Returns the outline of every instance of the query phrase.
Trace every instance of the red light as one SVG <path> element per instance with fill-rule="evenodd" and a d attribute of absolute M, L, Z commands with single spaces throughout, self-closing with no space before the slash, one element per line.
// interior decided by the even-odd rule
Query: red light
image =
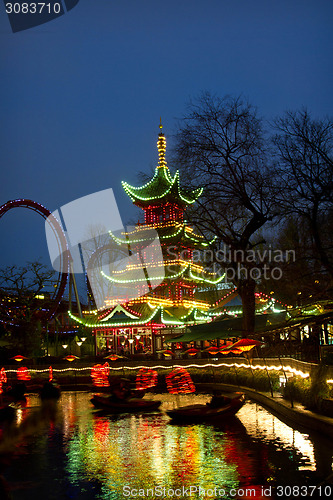
<path fill-rule="evenodd" d="M 141 368 L 138 373 L 136 379 L 136 389 L 139 390 L 147 389 L 157 385 L 158 380 L 158 376 L 157 371 L 150 369 L 145 368 Z"/>
<path fill-rule="evenodd" d="M 0 382 L 2 383 L 6 383 L 7 381 L 7 377 L 4 367 L 0 370 Z"/>
<path fill-rule="evenodd" d="M 25 359 L 29 359 L 24 356 L 20 355 L 17 355 L 11 358 L 12 359 L 13 359 L 18 362 L 20 362 L 24 360 Z"/>
<path fill-rule="evenodd" d="M 27 381 L 31 379 L 31 376 L 27 368 L 28 367 L 19 367 L 17 371 L 17 379 L 23 381 Z"/>
<path fill-rule="evenodd" d="M 195 392 L 195 386 L 188 371 L 183 368 L 177 368 L 170 373 L 166 377 L 167 389 L 171 394 L 190 393 Z"/>
<path fill-rule="evenodd" d="M 68 360 L 66 361 L 72 362 L 76 359 L 80 359 L 77 356 L 73 355 L 69 355 L 65 357 L 62 359 Z"/>
<path fill-rule="evenodd" d="M 109 387 L 110 385 L 108 377 L 109 375 L 109 365 L 107 362 L 103 365 L 101 364 L 97 364 L 92 367 L 91 372 L 91 376 L 93 381 L 93 385 L 97 387 Z"/>

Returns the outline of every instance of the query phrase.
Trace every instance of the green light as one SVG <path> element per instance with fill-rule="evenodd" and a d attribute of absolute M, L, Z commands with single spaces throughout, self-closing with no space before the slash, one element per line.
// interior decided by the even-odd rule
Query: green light
<path fill-rule="evenodd" d="M 135 187 L 130 185 L 126 182 L 122 181 L 123 188 L 132 200 L 134 203 L 136 200 L 145 201 L 149 201 L 161 199 L 171 192 L 172 188 L 176 186 L 178 196 L 185 204 L 192 204 L 199 198 L 203 191 L 203 188 L 198 188 L 192 191 L 190 197 L 183 194 L 179 183 L 179 171 L 177 170 L 173 178 L 171 176 L 168 168 L 162 168 L 156 167 L 154 177 L 147 183 L 140 187 Z M 155 191 L 155 195 L 148 195 L 148 191 Z"/>

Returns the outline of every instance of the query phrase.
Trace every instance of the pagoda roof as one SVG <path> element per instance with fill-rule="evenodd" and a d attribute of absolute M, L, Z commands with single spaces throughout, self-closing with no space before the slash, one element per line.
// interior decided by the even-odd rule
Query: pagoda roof
<path fill-rule="evenodd" d="M 216 237 L 212 238 L 210 241 L 206 241 L 203 236 L 194 233 L 194 231 L 188 226 L 184 222 L 172 221 L 172 223 L 166 223 L 159 225 L 147 225 L 137 226 L 134 231 L 122 233 L 123 237 L 118 236 L 109 231 L 110 238 L 119 245 L 123 244 L 126 245 L 140 243 L 144 242 L 150 239 L 151 240 L 152 235 L 151 230 L 157 230 L 160 241 L 167 240 L 174 240 L 179 241 L 183 239 L 193 243 L 193 245 L 205 247 L 209 246 L 215 241 Z"/>
<path fill-rule="evenodd" d="M 98 317 L 99 321 L 103 322 L 108 321 L 112 318 L 114 318 L 117 322 L 125 320 L 133 319 L 137 320 L 140 318 L 141 314 L 140 312 L 136 312 L 130 311 L 124 307 L 119 304 L 112 309 L 107 311 L 108 312 L 103 311 L 103 313 Z"/>
<path fill-rule="evenodd" d="M 194 190 L 186 189 L 180 187 L 179 170 L 172 176 L 165 160 L 166 144 L 166 140 L 164 134 L 160 133 L 158 137 L 157 145 L 159 157 L 159 161 L 154 174 L 153 178 L 144 185 L 140 187 L 135 187 L 123 181 L 122 184 L 125 191 L 136 205 L 143 207 L 148 206 L 152 201 L 164 203 L 169 202 L 176 203 L 182 206 L 194 203 L 201 194 L 204 188 L 198 188 Z M 162 129 L 161 123 L 159 128 Z"/>
<path fill-rule="evenodd" d="M 98 317 L 92 317 L 80 318 L 69 313 L 70 317 L 78 323 L 91 328 L 114 328 L 130 326 L 142 326 L 151 323 L 168 326 L 181 326 L 187 324 L 195 324 L 204 323 L 211 320 L 211 315 L 197 307 L 164 307 L 160 305 L 153 307 L 147 303 L 145 304 L 133 304 L 131 307 L 131 313 L 124 307 L 118 305 L 105 311 Z"/>
<path fill-rule="evenodd" d="M 153 201 L 166 203 L 167 202 L 175 202 L 180 205 L 185 205 L 193 204 L 201 194 L 204 188 L 198 188 L 194 190 L 187 190 L 180 187 L 179 171 L 177 170 L 174 176 L 172 176 L 167 166 L 160 167 L 156 167 L 154 177 L 147 183 L 140 187 L 134 187 L 123 181 L 122 184 L 126 193 L 130 196 L 131 200 L 137 205 L 143 207 L 149 204 Z"/>
<path fill-rule="evenodd" d="M 174 281 L 181 277 L 182 277 L 190 281 L 203 282 L 214 285 L 219 283 L 225 278 L 225 274 L 221 275 L 207 271 L 200 265 L 180 259 L 175 260 L 167 260 L 160 262 L 152 263 L 148 262 L 143 266 L 141 262 L 134 266 L 133 264 L 128 270 L 127 268 L 107 275 L 104 271 L 100 271 L 103 277 L 111 282 L 118 284 L 140 283 L 141 282 L 146 283 L 148 277 L 149 279 L 151 283 L 155 281 L 159 284 L 166 279 Z M 148 276 L 143 272 L 143 268 L 148 274 Z"/>

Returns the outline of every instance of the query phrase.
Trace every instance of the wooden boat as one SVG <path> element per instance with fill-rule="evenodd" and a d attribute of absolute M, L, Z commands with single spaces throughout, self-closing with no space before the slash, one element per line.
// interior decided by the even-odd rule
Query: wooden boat
<path fill-rule="evenodd" d="M 3 406 L 0 407 L 0 422 L 9 422 L 13 421 L 16 416 L 16 413 L 17 409 L 13 403 Z"/>
<path fill-rule="evenodd" d="M 158 409 L 161 404 L 161 401 L 151 400 L 146 400 L 139 398 L 130 398 L 122 400 L 114 398 L 113 396 L 104 396 L 96 394 L 91 399 L 92 404 L 97 408 L 101 409 L 106 410 L 113 413 L 132 413 L 144 411 L 152 411 Z"/>
<path fill-rule="evenodd" d="M 213 396 L 210 402 L 206 404 L 198 404 L 181 407 L 176 409 L 167 411 L 167 413 L 174 421 L 183 422 L 191 421 L 192 422 L 198 421 L 202 422 L 217 421 L 227 418 L 236 414 L 243 405 L 245 401 L 245 395 L 239 392 L 226 396 L 227 395 L 219 396 Z"/>
<path fill-rule="evenodd" d="M 25 394 L 27 391 L 26 384 L 25 386 L 24 382 L 18 382 L 20 383 L 16 383 L 13 387 L 7 387 L 5 391 L 2 395 L 2 400 L 7 403 L 19 403 L 23 406 L 27 401 Z"/>
<path fill-rule="evenodd" d="M 60 398 L 61 394 L 61 390 L 59 386 L 53 382 L 46 382 L 41 390 L 40 395 L 41 400 L 47 400 L 52 399 L 57 400 Z"/>

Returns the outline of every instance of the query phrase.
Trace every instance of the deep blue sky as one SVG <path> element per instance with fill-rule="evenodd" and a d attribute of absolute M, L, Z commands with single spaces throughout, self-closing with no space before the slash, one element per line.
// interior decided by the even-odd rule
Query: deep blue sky
<path fill-rule="evenodd" d="M 1 75 L 1 165 L 0 204 L 10 199 L 26 197 L 37 201 L 52 210 L 77 198 L 109 187 L 113 187 L 124 223 L 136 213 L 121 187 L 121 179 L 138 185 L 137 172 L 151 169 L 157 162 L 156 142 L 161 114 L 167 139 L 174 129 L 176 119 L 183 114 L 187 100 L 206 89 L 219 94 L 244 95 L 269 119 L 288 109 L 295 109 L 305 106 L 317 116 L 332 115 L 333 90 L 333 4 L 331 0 L 194 0 L 80 0 L 79 4 L 66 15 L 39 27 L 13 34 L 2 3 L 0 7 Z M 31 212 L 16 209 L 0 220 L 1 242 L 1 266 L 12 263 L 20 264 L 47 254 L 42 220 Z"/>

